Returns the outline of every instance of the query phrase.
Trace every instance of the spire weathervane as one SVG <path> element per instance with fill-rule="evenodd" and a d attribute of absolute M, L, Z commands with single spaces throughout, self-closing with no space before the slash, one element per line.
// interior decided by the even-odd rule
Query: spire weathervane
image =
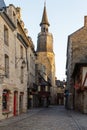
<path fill-rule="evenodd" d="M 44 5 L 46 8 L 46 0 L 44 1 Z"/>

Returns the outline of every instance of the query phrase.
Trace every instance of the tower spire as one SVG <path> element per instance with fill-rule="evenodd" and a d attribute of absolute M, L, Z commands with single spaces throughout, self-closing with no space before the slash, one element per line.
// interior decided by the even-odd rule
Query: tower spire
<path fill-rule="evenodd" d="M 50 25 L 48 21 L 48 19 L 46 9 L 46 0 L 45 0 L 44 4 L 44 8 L 43 13 L 42 20 L 40 24 L 40 26 L 44 24 L 48 25 L 49 27 Z"/>

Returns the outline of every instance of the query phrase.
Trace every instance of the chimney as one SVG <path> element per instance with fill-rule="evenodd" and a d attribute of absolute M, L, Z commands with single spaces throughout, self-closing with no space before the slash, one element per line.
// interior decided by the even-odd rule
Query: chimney
<path fill-rule="evenodd" d="M 87 16 L 84 16 L 84 26 L 87 27 Z"/>

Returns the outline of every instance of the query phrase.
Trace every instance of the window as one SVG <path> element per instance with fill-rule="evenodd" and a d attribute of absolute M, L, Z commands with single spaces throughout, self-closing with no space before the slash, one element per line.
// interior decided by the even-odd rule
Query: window
<path fill-rule="evenodd" d="M 23 48 L 24 47 L 20 46 L 20 56 L 23 60 Z"/>
<path fill-rule="evenodd" d="M 9 75 L 9 59 L 8 55 L 5 54 L 5 75 L 8 79 Z"/>
<path fill-rule="evenodd" d="M 45 86 L 41 86 L 41 91 L 45 91 Z"/>
<path fill-rule="evenodd" d="M 2 101 L 2 110 L 5 111 L 9 110 L 9 90 L 5 89 L 3 90 Z"/>
<path fill-rule="evenodd" d="M 46 29 L 46 32 L 48 32 L 48 29 Z"/>
<path fill-rule="evenodd" d="M 21 78 L 21 83 L 23 83 L 24 75 L 24 69 L 25 68 L 21 67 L 21 76 L 20 80 Z"/>
<path fill-rule="evenodd" d="M 45 28 L 43 28 L 44 33 L 45 32 Z"/>
<path fill-rule="evenodd" d="M 8 30 L 6 26 L 4 26 L 4 42 L 7 46 L 8 44 Z"/>
<path fill-rule="evenodd" d="M 16 20 L 16 16 L 14 10 L 13 12 L 13 22 L 17 21 Z"/>
<path fill-rule="evenodd" d="M 48 32 L 48 28 L 45 28 L 44 26 L 43 31 L 44 32 Z"/>

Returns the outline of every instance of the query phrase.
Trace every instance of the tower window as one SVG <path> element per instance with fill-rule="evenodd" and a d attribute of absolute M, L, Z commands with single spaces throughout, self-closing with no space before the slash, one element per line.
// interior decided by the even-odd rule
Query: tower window
<path fill-rule="evenodd" d="M 48 28 L 45 28 L 44 26 L 43 31 L 44 32 L 48 32 Z"/>
<path fill-rule="evenodd" d="M 46 29 L 46 32 L 48 32 L 48 29 Z"/>
<path fill-rule="evenodd" d="M 45 28 L 43 28 L 44 33 L 45 32 Z"/>

